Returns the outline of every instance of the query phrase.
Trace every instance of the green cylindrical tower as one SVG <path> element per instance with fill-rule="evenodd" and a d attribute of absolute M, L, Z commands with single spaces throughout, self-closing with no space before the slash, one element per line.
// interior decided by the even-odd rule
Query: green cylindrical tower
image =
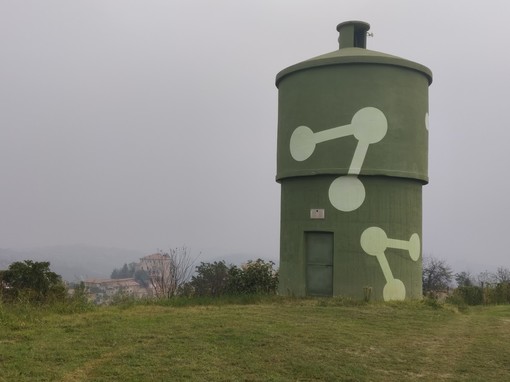
<path fill-rule="evenodd" d="M 396 300 L 422 298 L 422 259 L 421 255 L 422 221 L 422 186 L 428 182 L 428 88 L 432 80 L 432 72 L 425 66 L 397 57 L 366 49 L 366 38 L 370 25 L 356 20 L 338 24 L 340 49 L 297 64 L 278 72 L 276 82 L 279 92 L 277 179 L 281 186 L 280 293 L 286 295 L 337 295 L 362 298 L 369 292 L 374 300 Z"/>

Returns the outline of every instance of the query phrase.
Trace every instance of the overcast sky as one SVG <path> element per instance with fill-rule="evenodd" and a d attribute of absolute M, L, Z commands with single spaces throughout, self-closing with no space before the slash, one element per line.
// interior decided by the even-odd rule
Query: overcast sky
<path fill-rule="evenodd" d="M 274 180 L 276 169 L 277 91 L 273 81 L 277 72 L 297 62 L 338 49 L 336 24 L 353 19 L 369 22 L 374 35 L 367 40 L 368 49 L 393 54 L 429 66 L 435 77 L 430 89 L 429 183 L 424 189 L 423 249 L 425 254 L 445 259 L 459 271 L 510 265 L 508 246 L 510 182 L 509 123 L 505 117 L 510 109 L 510 28 L 508 24 L 510 5 L 507 1 L 297 1 L 259 1 L 49 0 L 0 0 L 0 248 L 24 248 L 53 245 L 84 244 L 151 251 L 185 245 L 206 259 L 223 255 L 239 254 L 277 260 L 279 247 L 279 207 L 280 187 Z"/>

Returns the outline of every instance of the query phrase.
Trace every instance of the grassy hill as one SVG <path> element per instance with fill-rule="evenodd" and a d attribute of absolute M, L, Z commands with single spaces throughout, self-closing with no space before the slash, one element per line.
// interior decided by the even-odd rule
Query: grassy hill
<path fill-rule="evenodd" d="M 64 314 L 23 306 L 0 306 L 0 381 L 281 381 L 509 381 L 510 306 L 477 307 L 463 313 L 419 302 L 383 304 L 347 304 L 341 299 L 287 299 L 274 297 L 242 304 L 223 300 L 196 305 L 202 301 L 184 305 L 128 303 L 110 307 L 98 307 L 82 313 Z"/>

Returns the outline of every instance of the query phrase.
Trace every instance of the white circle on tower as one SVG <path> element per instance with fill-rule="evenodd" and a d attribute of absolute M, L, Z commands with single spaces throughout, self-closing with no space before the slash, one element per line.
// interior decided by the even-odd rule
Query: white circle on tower
<path fill-rule="evenodd" d="M 314 133 L 311 129 L 306 126 L 298 126 L 294 131 L 291 136 L 290 141 L 290 153 L 294 160 L 299 161 L 303 161 L 309 158 L 313 153 L 315 149 Z"/>
<path fill-rule="evenodd" d="M 409 254 L 411 258 L 413 261 L 417 261 L 419 259 L 420 255 L 420 246 L 421 248 L 420 242 L 420 238 L 418 234 L 414 233 L 411 237 L 409 241 Z"/>
<path fill-rule="evenodd" d="M 349 175 L 336 178 L 331 184 L 329 190 L 329 199 L 332 205 L 338 210 L 348 212 L 355 210 L 361 206 L 365 198 L 365 188 L 362 182 L 358 178 L 357 176 Z"/>
<path fill-rule="evenodd" d="M 383 289 L 383 297 L 384 301 L 396 300 L 400 301 L 405 299 L 406 291 L 404 283 L 398 279 L 393 279 L 388 282 Z"/>
<path fill-rule="evenodd" d="M 382 111 L 373 107 L 365 107 L 356 112 L 352 119 L 351 124 L 354 129 L 354 137 L 363 143 L 368 144 L 376 143 L 383 139 L 387 132 L 388 126 L 386 117 Z"/>
<path fill-rule="evenodd" d="M 375 256 L 383 254 L 387 248 L 387 243 L 388 239 L 386 234 L 384 230 L 379 227 L 373 226 L 365 229 L 361 236 L 360 241 L 363 250 L 369 255 Z"/>

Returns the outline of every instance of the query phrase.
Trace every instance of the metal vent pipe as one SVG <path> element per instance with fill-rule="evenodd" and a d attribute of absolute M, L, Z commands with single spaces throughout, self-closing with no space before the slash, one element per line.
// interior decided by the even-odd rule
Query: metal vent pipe
<path fill-rule="evenodd" d="M 338 41 L 339 41 L 339 47 L 340 49 L 353 47 L 366 49 L 366 42 L 367 32 L 370 28 L 370 24 L 360 21 L 347 21 L 337 25 L 337 30 L 340 34 Z"/>

